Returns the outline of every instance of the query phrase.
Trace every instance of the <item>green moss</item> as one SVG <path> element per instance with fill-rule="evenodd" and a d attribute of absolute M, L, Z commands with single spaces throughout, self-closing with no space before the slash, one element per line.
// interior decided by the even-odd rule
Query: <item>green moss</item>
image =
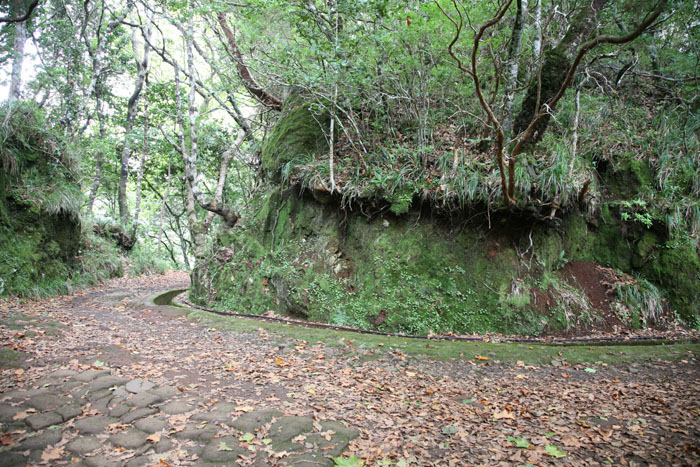
<path fill-rule="evenodd" d="M 591 233 L 587 240 L 592 243 L 591 252 L 594 260 L 603 265 L 625 271 L 630 271 L 633 252 L 632 248 L 621 225 L 618 208 L 614 205 L 610 204 L 605 204 L 601 206 L 597 229 Z"/>
<path fill-rule="evenodd" d="M 644 275 L 651 280 L 663 286 L 667 293 L 673 308 L 688 322 L 693 325 L 698 326 L 698 311 L 700 307 L 700 262 L 695 244 L 689 239 L 672 242 L 668 242 L 659 249 L 653 261 L 648 261 L 641 270 Z"/>
<path fill-rule="evenodd" d="M 525 296 L 503 299 L 499 291 L 512 291 L 515 268 L 519 261 L 508 237 L 488 240 L 473 230 L 455 231 L 418 217 L 379 219 L 369 222 L 362 216 L 337 211 L 335 207 L 300 198 L 290 192 L 267 193 L 259 203 L 263 206 L 244 229 L 219 239 L 225 242 L 221 251 L 222 261 L 212 261 L 190 290 L 193 299 L 223 308 L 262 314 L 271 309 L 284 314 L 300 315 L 316 321 L 416 334 L 435 332 L 484 332 L 489 331 L 539 333 L 547 326 L 528 306 L 529 285 L 524 285 Z M 488 254 L 473 245 L 489 241 L 496 245 L 493 252 Z"/>
<path fill-rule="evenodd" d="M 626 200 L 632 199 L 636 197 L 641 193 L 647 192 L 654 189 L 656 176 L 653 170 L 647 161 L 640 161 L 635 159 L 633 154 L 624 153 L 616 156 L 615 163 L 608 166 L 601 174 L 604 180 L 606 188 L 611 198 L 617 200 L 621 199 Z"/>
<path fill-rule="evenodd" d="M 6 369 L 7 368 L 18 368 L 23 361 L 29 358 L 30 355 L 19 352 L 13 350 L 6 347 L 0 347 L 0 368 Z"/>
<path fill-rule="evenodd" d="M 657 235 L 650 231 L 645 231 L 636 243 L 632 260 L 632 266 L 635 268 L 642 268 L 647 261 L 652 261 L 655 259 L 653 255 L 656 249 L 659 239 Z"/>
<path fill-rule="evenodd" d="M 513 363 L 521 361 L 527 364 L 548 364 L 555 360 L 564 360 L 572 364 L 581 363 L 615 365 L 624 365 L 634 362 L 674 361 L 688 358 L 689 353 L 697 354 L 700 350 L 700 344 L 616 346 L 556 346 L 521 344 L 477 343 L 442 341 L 429 341 L 396 337 L 376 336 L 336 331 L 315 329 L 244 319 L 224 317 L 201 311 L 189 313 L 188 318 L 207 327 L 239 332 L 259 333 L 261 329 L 268 335 L 286 342 L 291 338 L 311 342 L 321 342 L 330 347 L 343 347 L 354 354 L 359 353 L 366 359 L 375 358 L 398 351 L 417 357 L 425 357 L 440 360 L 474 360 L 476 355 L 487 356 L 491 362 L 496 361 Z"/>
<path fill-rule="evenodd" d="M 61 283 L 67 281 L 76 262 L 76 257 L 80 244 L 80 225 L 76 218 L 62 213 L 50 215 L 10 202 L 8 210 L 12 223 L 0 223 L 0 243 L 5 246 L 0 252 L 0 277 L 4 284 L 4 293 L 23 295 L 42 295 L 44 291 L 54 293 L 61 287 Z"/>
<path fill-rule="evenodd" d="M 328 144 L 324 135 L 328 126 L 329 117 L 325 113 L 312 111 L 307 102 L 297 95 L 287 99 L 277 122 L 263 145 L 261 155 L 261 166 L 268 176 L 275 180 L 279 180 L 283 166 L 296 158 L 309 158 L 315 154 L 327 151 Z"/>

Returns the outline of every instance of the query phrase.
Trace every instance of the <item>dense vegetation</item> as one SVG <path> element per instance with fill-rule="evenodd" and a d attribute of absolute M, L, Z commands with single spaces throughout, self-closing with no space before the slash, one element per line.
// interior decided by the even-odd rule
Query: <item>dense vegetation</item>
<path fill-rule="evenodd" d="M 0 163 L 0 275 L 5 293 L 32 294 L 121 273 L 124 254 L 134 273 L 180 266 L 192 270 L 194 301 L 256 314 L 274 311 L 334 323 L 414 333 L 499 331 L 537 334 L 581 327 L 670 325 L 677 319 L 697 327 L 700 304 L 700 105 L 698 87 L 700 20 L 694 2 L 657 0 L 641 1 L 506 0 L 499 2 L 370 0 L 199 2 L 15 0 L 2 10 L 2 64 L 7 73 L 8 97 L 2 108 Z"/>

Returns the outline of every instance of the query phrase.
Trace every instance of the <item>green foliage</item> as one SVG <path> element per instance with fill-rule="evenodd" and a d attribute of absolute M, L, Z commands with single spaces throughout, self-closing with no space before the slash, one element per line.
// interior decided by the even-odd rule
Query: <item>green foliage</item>
<path fill-rule="evenodd" d="M 128 257 L 129 267 L 129 274 L 132 276 L 136 276 L 158 274 L 163 274 L 171 267 L 170 262 L 162 258 L 159 258 L 154 254 L 153 247 L 148 248 L 144 247 L 142 243 L 137 243 L 129 253 Z"/>
<path fill-rule="evenodd" d="M 660 290 L 650 282 L 644 279 L 639 279 L 631 283 L 624 283 L 617 286 L 617 294 L 624 307 L 618 307 L 617 313 L 621 318 L 623 322 L 627 322 L 631 324 L 635 327 L 646 327 L 647 323 L 658 322 L 662 317 L 664 305 L 665 301 Z"/>
<path fill-rule="evenodd" d="M 72 283 L 77 287 L 82 287 L 98 283 L 114 277 L 121 277 L 124 273 L 125 262 L 120 250 L 115 243 L 98 235 L 94 234 L 92 229 L 86 229 L 81 240 L 81 247 L 78 258 L 79 264 L 72 273 L 71 278 Z"/>
<path fill-rule="evenodd" d="M 45 119 L 43 111 L 30 102 L 5 103 L 0 105 L 0 192 L 0 208 L 5 199 L 9 197 L 20 203 L 34 207 L 50 215 L 63 213 L 76 217 L 83 198 L 74 174 L 75 163 L 70 154 L 62 145 L 60 140 L 54 133 Z"/>

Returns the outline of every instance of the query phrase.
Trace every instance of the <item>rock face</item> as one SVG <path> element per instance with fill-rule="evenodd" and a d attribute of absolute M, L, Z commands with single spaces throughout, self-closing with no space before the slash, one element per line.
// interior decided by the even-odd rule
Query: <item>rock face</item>
<path fill-rule="evenodd" d="M 613 220 L 609 206 L 595 222 L 587 222 L 582 215 L 570 215 L 556 228 L 492 214 L 490 229 L 486 228 L 488 218 L 480 217 L 484 224 L 465 222 L 465 215 L 452 220 L 416 210 L 402 216 L 384 215 L 371 220 L 357 212 L 345 212 L 332 203 L 319 203 L 311 195 L 288 190 L 271 191 L 257 200 L 257 214 L 244 222 L 242 229 L 220 236 L 221 248 L 207 268 L 195 271 L 191 295 L 198 301 L 248 313 L 262 314 L 268 311 L 342 325 L 421 334 L 432 332 L 481 332 L 490 331 L 538 334 L 586 323 L 583 318 L 616 309 L 617 290 L 614 285 L 602 292 L 612 301 L 603 310 L 583 286 L 562 276 L 560 269 L 569 261 L 580 260 L 616 268 L 621 283 L 624 272 L 646 274 L 649 280 L 666 289 L 671 305 L 692 321 L 698 302 L 698 262 L 693 247 L 664 249 L 664 236 L 646 231 L 637 240 L 635 232 L 629 229 L 624 237 L 621 225 Z M 624 324 L 640 326 L 647 317 L 640 316 Z M 604 268 L 592 264 L 600 270 L 600 281 L 604 280 Z M 619 307 L 630 307 L 634 304 L 619 303 Z"/>
<path fill-rule="evenodd" d="M 418 334 L 446 332 L 494 332 L 540 334 L 572 327 L 641 326 L 662 321 L 672 308 L 691 325 L 697 321 L 700 304 L 700 264 L 694 238 L 673 238 L 665 223 L 623 200 L 634 199 L 653 184 L 652 168 L 646 163 L 634 162 L 624 167 L 599 167 L 603 197 L 592 215 L 573 208 L 554 211 L 559 219 L 550 219 L 551 207 L 521 212 L 488 209 L 482 205 L 466 206 L 459 211 L 444 211 L 432 201 L 423 203 L 416 192 L 355 194 L 350 201 L 342 194 L 331 195 L 322 184 L 286 177 L 292 188 L 280 181 L 280 174 L 288 172 L 297 157 L 321 152 L 318 121 L 303 104 L 293 100 L 262 149 L 261 164 L 271 184 L 248 203 L 250 207 L 237 228 L 220 235 L 214 259 L 192 273 L 191 298 L 198 303 L 248 313 L 264 314 L 269 311 L 341 325 Z M 587 263 L 586 269 L 563 275 L 562 267 L 574 261 Z M 584 283 L 605 284 L 602 290 L 590 290 Z M 588 281 L 580 281 L 576 273 L 586 274 Z"/>
<path fill-rule="evenodd" d="M 4 199 L 7 217 L 5 221 L 0 215 L 0 242 L 3 246 L 3 253 L 0 257 L 0 276 L 4 281 L 5 292 L 21 292 L 37 284 L 54 280 L 67 280 L 80 246 L 80 224 L 77 215 L 63 213 L 48 214 L 35 207 L 19 203 L 12 198 Z M 0 198 L 0 205 L 4 201 Z"/>

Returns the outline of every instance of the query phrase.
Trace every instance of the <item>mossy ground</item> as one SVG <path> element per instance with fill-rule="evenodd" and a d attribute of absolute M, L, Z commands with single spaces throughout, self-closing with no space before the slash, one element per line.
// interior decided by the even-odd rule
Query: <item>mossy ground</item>
<path fill-rule="evenodd" d="M 6 369 L 7 368 L 16 368 L 20 367 L 22 363 L 25 359 L 29 357 L 27 354 L 20 352 L 4 347 L 0 347 L 0 368 Z"/>
<path fill-rule="evenodd" d="M 558 346 L 550 345 L 498 343 L 477 343 L 415 339 L 360 334 L 342 331 L 322 330 L 254 320 L 242 318 L 230 318 L 198 310 L 188 313 L 189 319 L 209 328 L 246 333 L 256 333 L 263 330 L 281 342 L 288 342 L 292 338 L 313 343 L 321 342 L 328 346 L 366 350 L 368 354 L 367 358 L 379 357 L 384 354 L 399 351 L 412 356 L 441 360 L 471 360 L 477 363 L 485 362 L 474 358 L 478 356 L 487 357 L 490 362 L 497 361 L 508 363 L 514 363 L 521 361 L 527 364 L 548 364 L 555 360 L 565 361 L 571 364 L 579 363 L 616 365 L 637 362 L 647 362 L 660 360 L 671 361 L 686 359 L 691 355 L 700 355 L 700 344 L 692 343 L 682 343 L 670 345 L 617 345 L 613 346 L 597 345 Z"/>

